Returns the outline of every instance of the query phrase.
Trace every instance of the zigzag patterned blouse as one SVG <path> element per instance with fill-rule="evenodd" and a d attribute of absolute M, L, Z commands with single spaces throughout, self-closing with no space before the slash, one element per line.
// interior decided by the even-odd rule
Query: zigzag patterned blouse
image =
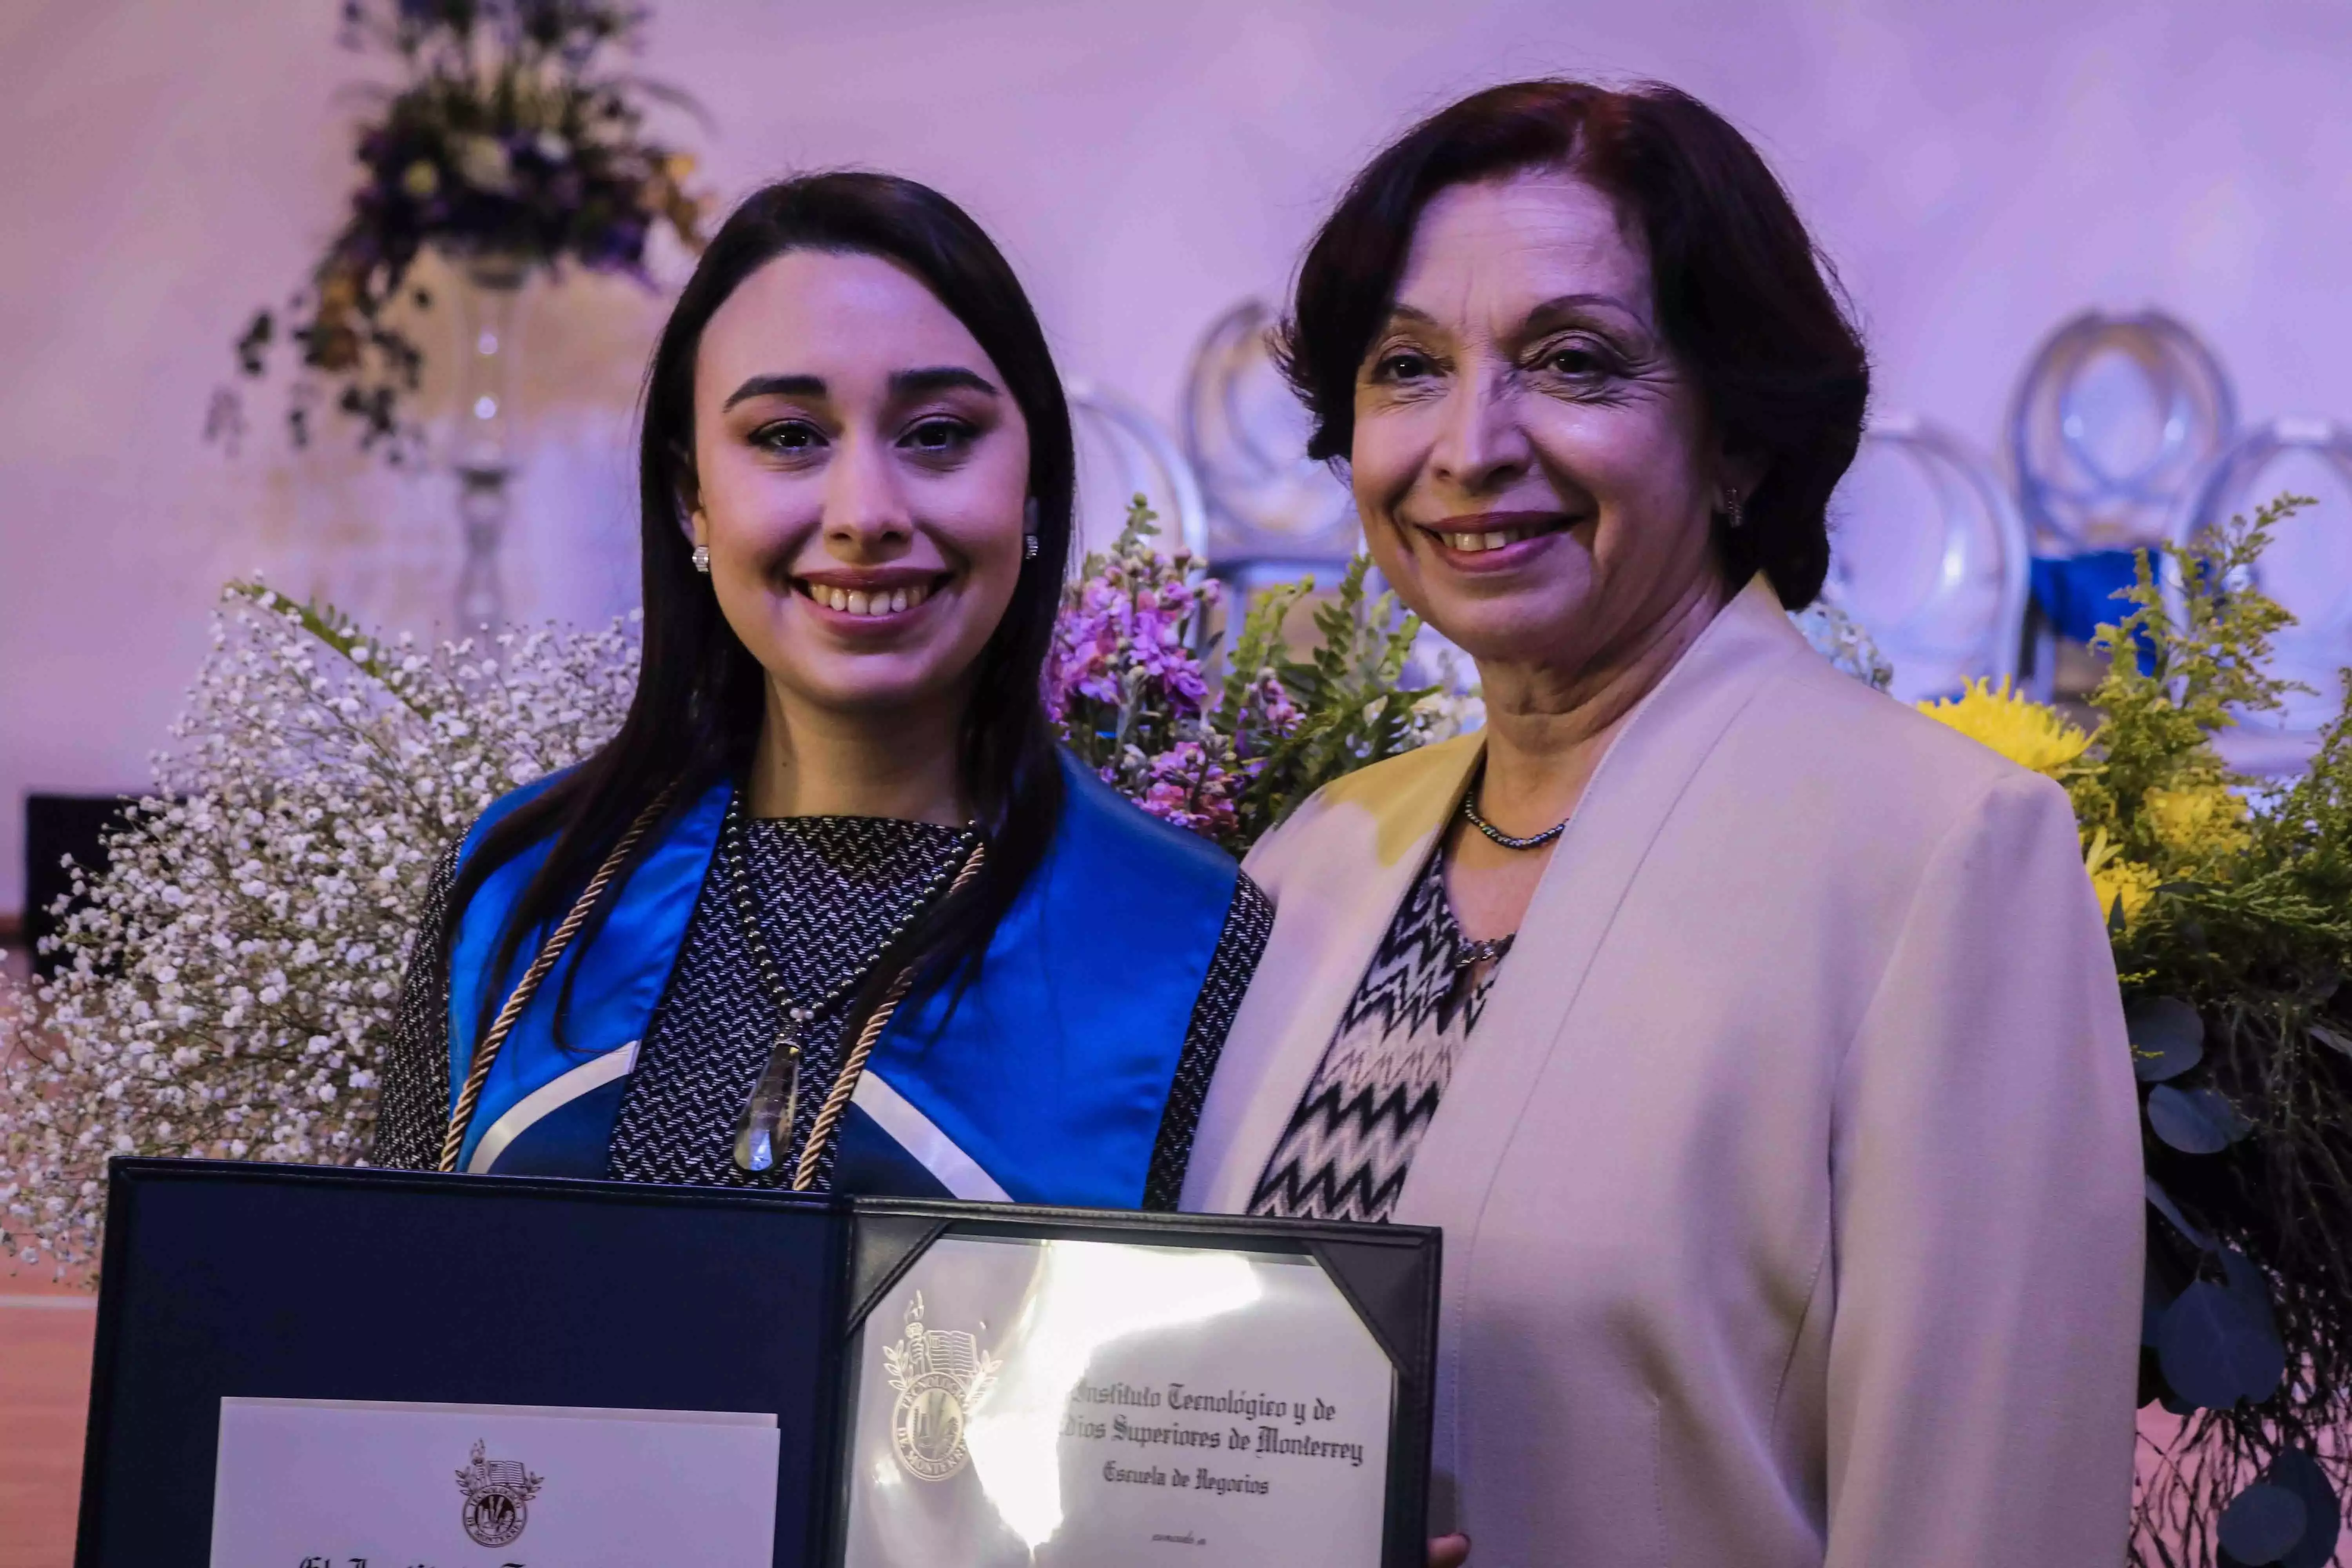
<path fill-rule="evenodd" d="M 1466 942 L 1445 894 L 1443 851 L 1434 852 L 1400 906 L 1254 1191 L 1248 1212 L 1255 1216 L 1387 1221 L 1400 1198 L 1415 1152 L 1450 1081 L 1453 1068 L 1482 1013 L 1500 960 L 1474 972 L 1461 963 Z"/>

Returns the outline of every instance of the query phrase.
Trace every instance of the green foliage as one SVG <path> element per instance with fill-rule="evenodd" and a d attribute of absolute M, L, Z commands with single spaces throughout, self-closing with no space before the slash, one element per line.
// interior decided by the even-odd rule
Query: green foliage
<path fill-rule="evenodd" d="M 2246 586 L 2252 568 L 2268 545 L 2277 524 L 2311 501 L 2284 495 L 2197 544 L 2165 552 L 2178 583 L 2181 611 L 2176 618 L 2157 579 L 2156 566 L 2145 552 L 2138 560 L 2137 584 L 2124 595 L 2135 607 L 2119 623 L 2100 627 L 2092 647 L 2109 659 L 2108 672 L 2088 700 L 2103 719 L 2095 740 L 2100 765 L 2077 773 L 2070 783 L 2077 818 L 2088 833 L 2105 827 L 2126 858 L 2154 865 L 2166 857 L 2147 808 L 2151 791 L 2217 788 L 2234 782 L 2209 742 L 2213 733 L 2234 723 L 2233 712 L 2274 711 L 2293 686 L 2268 674 L 2273 636 L 2293 619 L 2277 603 Z"/>
<path fill-rule="evenodd" d="M 2084 763 L 2065 776 L 2087 842 L 2139 869 L 2153 891 L 2127 920 L 2120 905 L 2110 925 L 2143 1087 L 2145 1153 L 2150 1180 L 2149 1345 L 2144 1352 L 2143 1396 L 2184 1416 L 2180 1431 L 2145 1464 L 2133 1555 L 2139 1563 L 2210 1561 L 2225 1506 L 2260 1477 L 2318 1454 L 2341 1488 L 2347 1468 L 2327 1436 L 2352 1423 L 2352 709 L 2330 724 L 2309 771 L 2288 785 L 2263 790 L 2229 770 L 2211 741 L 2241 713 L 2275 710 L 2293 686 L 2270 673 L 2273 638 L 2293 617 L 2252 585 L 2252 573 L 2278 524 L 2311 502 L 2288 495 L 2195 543 L 2165 552 L 2179 598 L 2169 605 L 2146 556 L 2127 615 L 2096 639 L 2112 664 L 2090 700 L 2103 717 Z M 2199 1368 L 2250 1354 L 2284 1363 L 2284 1376 L 2200 1405 L 2179 1392 Z M 2177 1030 L 2185 1002 L 2202 1028 L 2201 1047 L 2183 1052 L 2157 1041 L 2158 1020 Z M 2201 1342 L 2188 1321 L 2228 1297 L 2230 1302 Z"/>
<path fill-rule="evenodd" d="M 1349 563 L 1334 598 L 1316 607 L 1312 619 L 1319 639 L 1303 661 L 1280 658 L 1283 625 L 1294 605 L 1314 589 L 1312 578 L 1262 595 L 1244 621 L 1217 718 L 1244 733 L 1252 707 L 1235 700 L 1271 668 L 1297 710 L 1297 721 L 1285 732 L 1251 738 L 1263 746 L 1263 764 L 1239 795 L 1244 830 L 1252 843 L 1318 788 L 1358 769 L 1412 749 L 1428 740 L 1429 720 L 1423 705 L 1438 688 L 1400 689 L 1402 668 L 1420 628 L 1418 616 L 1400 611 L 1392 593 L 1367 595 L 1368 556 L 1360 555 Z"/>

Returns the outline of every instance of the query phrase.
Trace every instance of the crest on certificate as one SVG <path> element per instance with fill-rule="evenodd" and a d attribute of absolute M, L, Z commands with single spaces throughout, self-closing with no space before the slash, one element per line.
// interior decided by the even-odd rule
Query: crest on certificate
<path fill-rule="evenodd" d="M 897 1397 L 892 1415 L 893 1447 L 901 1466 L 910 1475 L 928 1481 L 946 1480 L 962 1469 L 967 1461 L 966 1424 L 983 1403 L 1003 1363 L 987 1354 L 971 1331 L 934 1329 L 925 1322 L 925 1303 L 919 1291 L 908 1306 L 902 1340 L 883 1346 L 882 1361 Z"/>
<path fill-rule="evenodd" d="M 517 1460 L 487 1458 L 485 1443 L 478 1439 L 472 1447 L 470 1466 L 456 1472 L 457 1482 L 466 1497 L 460 1519 L 468 1538 L 485 1547 L 501 1547 L 513 1542 L 523 1532 L 528 1521 L 528 1505 L 543 1485 L 543 1478 L 530 1473 L 524 1464 Z"/>

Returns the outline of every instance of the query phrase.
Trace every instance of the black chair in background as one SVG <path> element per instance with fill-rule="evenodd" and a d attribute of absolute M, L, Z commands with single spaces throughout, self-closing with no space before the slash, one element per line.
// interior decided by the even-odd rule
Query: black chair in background
<path fill-rule="evenodd" d="M 105 848 L 106 838 L 121 826 L 124 807 L 136 804 L 137 796 L 32 794 L 26 797 L 26 859 L 24 941 L 32 951 L 35 974 L 46 976 L 55 972 L 59 955 L 41 952 L 41 939 L 58 932 L 62 920 L 52 910 L 71 889 L 71 873 L 61 864 L 66 856 L 92 872 L 104 870 L 110 862 Z"/>

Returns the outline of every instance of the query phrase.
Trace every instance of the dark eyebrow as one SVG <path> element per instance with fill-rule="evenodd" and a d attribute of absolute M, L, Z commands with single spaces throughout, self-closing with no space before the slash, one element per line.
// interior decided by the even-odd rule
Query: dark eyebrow
<path fill-rule="evenodd" d="M 966 389 L 994 397 L 1000 390 L 973 371 L 959 366 L 935 366 L 896 372 L 888 381 L 893 396 L 903 398 L 951 389 Z M 745 400 L 763 396 L 825 397 L 828 390 L 824 379 L 809 374 L 778 374 L 757 375 L 745 381 L 727 399 L 723 408 L 730 409 Z"/>
<path fill-rule="evenodd" d="M 970 369 L 954 366 L 936 366 L 897 372 L 891 375 L 889 384 L 893 395 L 901 398 L 954 389 L 965 389 L 993 397 L 1000 389 Z"/>
<path fill-rule="evenodd" d="M 1528 311 L 1525 322 L 1538 331 L 1557 322 L 1559 318 L 1571 316 L 1591 306 L 1603 306 L 1640 321 L 1640 314 L 1615 295 L 1585 292 L 1561 295 L 1539 303 Z M 1399 303 L 1391 306 L 1387 318 L 1390 323 L 1404 322 L 1420 325 L 1438 325 L 1433 316 L 1409 305 Z"/>
<path fill-rule="evenodd" d="M 1561 318 L 1578 315 L 1587 307 L 1602 306 L 1629 318 L 1646 328 L 1647 324 L 1639 313 L 1625 302 L 1613 295 L 1589 292 L 1566 294 L 1545 301 L 1530 310 L 1526 319 L 1527 324 L 1538 331 L 1558 322 Z"/>
<path fill-rule="evenodd" d="M 803 374 L 768 374 L 750 378 L 739 386 L 727 399 L 723 408 L 730 409 L 745 400 L 766 395 L 800 396 L 822 398 L 826 393 L 825 384 L 820 377 Z"/>

